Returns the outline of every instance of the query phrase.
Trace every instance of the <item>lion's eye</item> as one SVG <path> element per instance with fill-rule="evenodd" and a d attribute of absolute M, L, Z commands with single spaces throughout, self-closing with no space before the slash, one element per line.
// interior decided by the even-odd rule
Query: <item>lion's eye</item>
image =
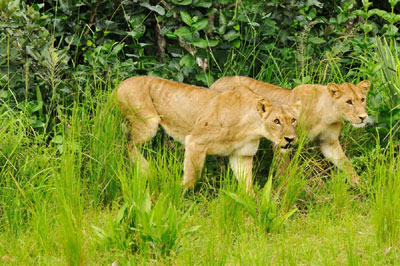
<path fill-rule="evenodd" d="M 365 98 L 361 98 L 361 102 L 364 102 L 365 100 Z"/>
<path fill-rule="evenodd" d="M 294 119 L 293 117 L 291 120 L 291 123 L 295 123 L 296 121 L 295 117 Z"/>
<path fill-rule="evenodd" d="M 349 100 L 345 102 L 348 104 L 353 105 L 353 104 L 352 100 Z"/>
<path fill-rule="evenodd" d="M 279 119 L 275 119 L 273 122 L 276 124 L 280 124 L 280 120 Z"/>

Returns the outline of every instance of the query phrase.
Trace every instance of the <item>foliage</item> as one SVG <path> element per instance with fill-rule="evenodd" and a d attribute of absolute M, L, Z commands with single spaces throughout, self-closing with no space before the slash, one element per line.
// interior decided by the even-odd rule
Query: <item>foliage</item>
<path fill-rule="evenodd" d="M 243 192 L 239 194 L 228 191 L 224 191 L 226 195 L 241 205 L 248 213 L 254 220 L 259 227 L 261 232 L 278 232 L 281 228 L 286 220 L 294 214 L 298 209 L 292 209 L 287 212 L 282 212 L 278 207 L 278 203 L 279 193 L 272 195 L 272 178 L 270 177 L 263 189 L 260 196 L 259 203 L 257 204 L 254 197 L 248 195 L 247 193 Z"/>
<path fill-rule="evenodd" d="M 179 240 L 185 235 L 197 231 L 200 226 L 194 226 L 185 230 L 185 223 L 191 210 L 191 207 L 182 215 L 178 213 L 176 208 L 171 202 L 167 195 L 161 195 L 153 207 L 148 190 L 144 194 L 143 202 L 141 204 L 134 202 L 127 202 L 120 210 L 115 221 L 117 230 L 127 235 L 129 241 L 128 246 L 123 248 L 129 248 L 134 251 L 138 249 L 143 252 L 149 249 L 157 256 L 167 255 L 172 251 L 177 252 L 179 247 Z M 120 238 L 108 238 L 109 242 L 119 244 Z"/>
<path fill-rule="evenodd" d="M 374 197 L 373 210 L 373 220 L 376 237 L 380 245 L 387 245 L 394 246 L 400 243 L 400 216 L 398 211 L 397 211 L 400 206 L 400 183 L 399 170 L 400 162 L 394 152 L 392 144 L 387 150 L 379 149 L 378 145 L 376 149 L 376 160 L 374 175 L 374 182 L 373 193 Z M 385 164 L 390 165 L 390 168 L 381 167 Z"/>

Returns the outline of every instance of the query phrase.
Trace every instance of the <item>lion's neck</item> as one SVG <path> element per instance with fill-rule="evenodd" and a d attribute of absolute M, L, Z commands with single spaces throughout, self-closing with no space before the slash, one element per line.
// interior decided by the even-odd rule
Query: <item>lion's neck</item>
<path fill-rule="evenodd" d="M 307 134 L 310 139 L 312 139 L 319 135 L 332 125 L 342 122 L 343 118 L 339 114 L 338 110 L 337 110 L 331 97 L 321 97 L 316 98 L 314 104 L 311 105 L 309 110 L 303 108 L 302 115 L 308 132 Z"/>
<path fill-rule="evenodd" d="M 340 114 L 340 113 L 336 108 L 335 104 L 332 98 L 330 97 L 320 97 L 320 98 L 317 105 L 317 116 L 320 120 L 322 122 L 326 124 L 335 124 L 342 121 L 343 119 Z M 324 91 L 324 93 L 328 94 L 328 93 Z"/>

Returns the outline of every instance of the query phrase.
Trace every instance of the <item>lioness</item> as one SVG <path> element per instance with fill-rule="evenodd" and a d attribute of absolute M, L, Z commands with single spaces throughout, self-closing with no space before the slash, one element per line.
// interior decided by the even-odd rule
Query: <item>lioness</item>
<path fill-rule="evenodd" d="M 339 141 L 339 137 L 342 121 L 346 120 L 351 122 L 354 127 L 362 127 L 366 124 L 368 117 L 366 110 L 366 96 L 370 87 L 370 82 L 366 80 L 356 85 L 349 83 L 336 84 L 330 83 L 326 86 L 320 85 L 312 85 L 308 84 L 298 86 L 291 90 L 286 89 L 250 78 L 239 76 L 225 77 L 218 80 L 209 88 L 217 92 L 224 92 L 229 91 L 239 84 L 243 84 L 247 86 L 255 93 L 267 99 L 281 102 L 290 103 L 300 98 L 302 103 L 300 110 L 300 124 L 304 124 L 307 134 L 308 139 L 317 139 L 320 149 L 324 156 L 341 169 L 348 173 L 353 183 L 358 183 L 359 178 L 353 167 L 344 153 Z M 286 155 L 286 162 L 282 162 L 284 166 L 288 164 Z"/>
<path fill-rule="evenodd" d="M 245 85 L 239 85 L 232 91 L 220 94 L 207 89 L 171 81 L 156 77 L 144 76 L 130 78 L 122 82 L 115 93 L 120 108 L 129 122 L 130 144 L 128 148 L 131 159 L 135 162 L 139 162 L 146 169 L 147 162 L 138 150 L 136 145 L 141 145 L 155 136 L 160 125 L 164 128 L 168 135 L 185 145 L 184 175 L 183 184 L 189 188 L 195 187 L 196 178 L 201 174 L 206 154 L 229 156 L 230 165 L 235 174 L 237 179 L 245 178 L 247 192 L 252 190 L 252 164 L 253 158 L 258 148 L 260 138 L 265 137 L 285 151 L 296 138 L 295 128 L 298 116 L 298 105 L 288 106 L 277 106 L 251 92 Z"/>

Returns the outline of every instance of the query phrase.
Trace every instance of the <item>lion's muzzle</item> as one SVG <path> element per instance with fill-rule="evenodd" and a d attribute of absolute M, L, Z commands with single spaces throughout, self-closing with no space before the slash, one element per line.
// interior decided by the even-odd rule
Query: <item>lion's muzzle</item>
<path fill-rule="evenodd" d="M 285 136 L 283 142 L 282 140 L 281 149 L 287 149 L 291 147 L 294 142 L 295 144 L 296 138 L 295 136 Z"/>

